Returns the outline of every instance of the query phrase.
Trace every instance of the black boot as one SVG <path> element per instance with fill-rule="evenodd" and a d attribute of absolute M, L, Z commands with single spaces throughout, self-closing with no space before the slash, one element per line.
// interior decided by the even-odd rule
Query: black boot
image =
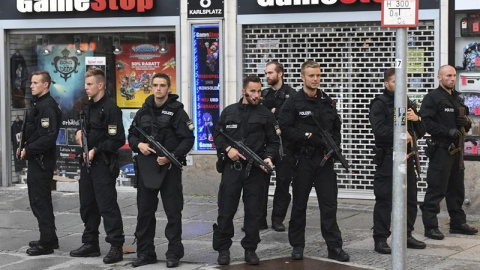
<path fill-rule="evenodd" d="M 247 264 L 252 265 L 258 265 L 260 261 L 259 258 L 256 253 L 255 250 L 245 250 L 245 260 Z"/>
<path fill-rule="evenodd" d="M 103 262 L 106 264 L 110 264 L 118 262 L 123 260 L 123 251 L 122 246 L 114 246 L 112 245 L 108 254 L 104 257 Z"/>
<path fill-rule="evenodd" d="M 348 254 L 340 247 L 336 248 L 328 248 L 328 258 L 343 262 L 348 262 L 350 258 Z"/>
<path fill-rule="evenodd" d="M 36 240 L 38 241 L 30 241 L 29 243 L 29 247 L 35 247 L 39 245 L 40 241 Z M 51 246 L 53 249 L 57 249 L 59 248 L 58 239 L 57 240 L 52 242 L 51 245 Z"/>
<path fill-rule="evenodd" d="M 411 236 L 407 236 L 407 248 L 414 249 L 424 249 L 426 248 L 426 244 L 423 242 L 416 239 L 413 236 L 409 235 Z"/>
<path fill-rule="evenodd" d="M 374 250 L 379 253 L 382 254 L 391 254 L 391 249 L 386 240 L 376 240 L 375 242 L 375 246 Z"/>
<path fill-rule="evenodd" d="M 302 247 L 293 247 L 293 250 L 291 254 L 291 258 L 294 260 L 303 260 L 303 254 L 304 248 Z"/>
<path fill-rule="evenodd" d="M 154 264 L 158 262 L 156 255 L 155 256 L 151 256 L 147 254 L 143 253 L 142 253 L 140 254 L 139 254 L 137 259 L 132 262 L 132 266 L 135 267 L 137 267 L 150 264 Z"/>
<path fill-rule="evenodd" d="M 228 250 L 220 250 L 219 253 L 217 260 L 218 264 L 221 265 L 229 265 L 230 263 L 230 251 Z"/>
<path fill-rule="evenodd" d="M 437 228 L 433 228 L 431 229 L 426 229 L 424 233 L 425 236 L 431 238 L 431 239 L 440 240 L 444 239 L 444 236 L 442 232 Z"/>
<path fill-rule="evenodd" d="M 48 247 L 38 244 L 37 246 L 27 249 L 26 253 L 31 256 L 36 256 L 43 255 L 52 254 L 54 251 L 52 247 Z"/>
<path fill-rule="evenodd" d="M 101 255 L 99 245 L 97 244 L 93 244 L 85 243 L 79 248 L 70 252 L 70 256 L 75 257 L 97 257 Z"/>
<path fill-rule="evenodd" d="M 281 222 L 272 221 L 272 227 L 275 231 L 280 232 L 286 231 L 284 230 L 286 229 L 283 223 Z"/>
<path fill-rule="evenodd" d="M 176 257 L 167 257 L 166 264 L 167 268 L 171 268 L 178 267 L 179 263 L 179 259 Z"/>
<path fill-rule="evenodd" d="M 472 227 L 466 223 L 463 224 L 454 226 L 451 225 L 450 228 L 450 233 L 454 234 L 458 234 L 473 235 L 477 233 L 478 233 L 478 229 Z"/>

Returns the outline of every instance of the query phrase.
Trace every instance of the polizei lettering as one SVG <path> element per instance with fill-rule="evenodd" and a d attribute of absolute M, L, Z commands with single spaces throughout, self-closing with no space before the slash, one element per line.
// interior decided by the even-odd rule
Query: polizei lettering
<path fill-rule="evenodd" d="M 17 10 L 22 13 L 45 12 L 69 12 L 78 11 L 83 12 L 90 9 L 94 11 L 117 10 L 121 10 L 130 11 L 136 9 L 137 12 L 144 12 L 152 9 L 154 0 L 17 0 Z"/>
<path fill-rule="evenodd" d="M 297 6 L 314 5 L 318 5 L 321 3 L 325 5 L 332 5 L 338 3 L 336 2 L 340 2 L 344 4 L 353 4 L 357 2 L 357 1 L 361 3 L 369 3 L 373 2 L 381 4 L 383 0 L 257 0 L 258 5 L 263 6 L 261 7 L 278 6 L 290 6 L 294 5 Z"/>

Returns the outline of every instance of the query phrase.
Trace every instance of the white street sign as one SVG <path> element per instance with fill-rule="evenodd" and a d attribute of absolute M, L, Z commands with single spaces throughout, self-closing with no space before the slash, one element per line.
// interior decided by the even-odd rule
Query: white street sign
<path fill-rule="evenodd" d="M 419 0 L 384 0 L 382 3 L 382 27 L 418 27 L 418 18 Z"/>

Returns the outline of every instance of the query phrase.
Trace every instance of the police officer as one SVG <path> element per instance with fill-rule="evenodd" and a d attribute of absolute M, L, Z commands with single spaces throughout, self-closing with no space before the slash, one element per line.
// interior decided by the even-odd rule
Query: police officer
<path fill-rule="evenodd" d="M 439 87 L 426 95 L 423 100 L 420 112 L 427 131 L 432 137 L 426 153 L 429 158 L 429 165 L 427 175 L 427 189 L 422 207 L 421 205 L 423 223 L 425 227 L 425 236 L 437 240 L 441 240 L 445 237 L 438 227 L 437 215 L 440 211 L 439 203 L 445 197 L 450 220 L 450 233 L 472 235 L 479 231 L 466 223 L 466 215 L 462 207 L 465 195 L 463 157 L 463 151 L 462 144 L 458 141 L 464 139 L 462 132 L 468 132 L 471 126 L 471 122 L 468 117 L 468 109 L 455 89 L 456 71 L 452 66 L 443 65 L 438 72 Z M 464 110 L 464 115 L 460 112 Z"/>
<path fill-rule="evenodd" d="M 374 180 L 374 192 L 376 200 L 373 217 L 374 222 L 373 231 L 373 236 L 375 244 L 374 250 L 382 254 L 391 254 L 391 249 L 386 240 L 391 234 L 390 229 L 392 205 L 392 191 L 393 149 L 394 113 L 395 69 L 391 68 L 384 73 L 384 81 L 385 91 L 371 102 L 369 118 L 375 138 L 376 154 L 374 161 L 377 165 Z M 415 239 L 412 235 L 417 214 L 417 179 L 415 174 L 414 161 L 414 155 L 409 155 L 407 162 L 407 248 L 422 249 L 426 247 L 425 243 Z M 411 153 L 411 143 L 415 133 L 419 139 L 425 134 L 425 128 L 420 117 L 409 100 L 409 107 L 407 111 L 408 131 L 407 135 L 408 149 L 407 153 Z"/>
<path fill-rule="evenodd" d="M 245 211 L 244 224 L 245 236 L 240 243 L 245 250 L 245 261 L 251 265 L 259 265 L 259 259 L 255 251 L 260 240 L 258 222 L 261 214 L 259 206 L 262 202 L 265 174 L 265 168 L 252 165 L 239 150 L 233 147 L 233 142 L 229 141 L 219 130 L 224 132 L 235 140 L 241 140 L 271 167 L 273 158 L 278 153 L 279 139 L 275 130 L 275 117 L 265 106 L 258 106 L 261 94 L 261 81 L 259 77 L 250 75 L 243 80 L 242 98 L 238 103 L 227 106 L 222 113 L 215 132 L 215 142 L 219 155 L 225 155 L 226 164 L 223 169 L 218 197 L 218 215 L 217 222 L 213 227 L 213 249 L 219 252 L 218 261 L 219 265 L 227 265 L 231 262 L 229 249 L 232 244 L 232 238 L 234 234 L 233 219 L 238 207 L 240 196 L 243 189 L 243 199 Z"/>
<path fill-rule="evenodd" d="M 43 255 L 53 253 L 53 249 L 58 249 L 58 239 L 56 234 L 55 219 L 53 211 L 51 192 L 51 183 L 56 163 L 56 141 L 59 131 L 62 114 L 57 103 L 51 96 L 49 90 L 51 82 L 51 78 L 48 72 L 44 71 L 37 71 L 32 73 L 31 80 L 31 87 L 33 98 L 31 102 L 33 107 L 28 114 L 28 119 L 26 123 L 25 140 L 25 147 L 20 154 L 20 159 L 28 159 L 28 169 L 27 182 L 30 206 L 34 215 L 37 219 L 40 233 L 40 239 L 29 243 L 30 248 L 25 252 L 31 256 Z"/>
<path fill-rule="evenodd" d="M 332 99 L 324 92 L 318 88 L 320 84 L 321 72 L 319 64 L 309 60 L 302 64 L 301 71 L 301 77 L 304 84 L 302 91 L 298 92 L 284 103 L 279 116 L 280 127 L 284 138 L 289 142 L 296 167 L 294 172 L 293 187 L 293 203 L 288 233 L 290 243 L 293 248 L 292 259 L 297 260 L 303 259 L 303 252 L 305 245 L 306 208 L 312 185 L 315 187 L 321 215 L 321 231 L 328 247 L 328 258 L 340 261 L 349 261 L 349 256 L 342 248 L 342 241 L 341 234 L 336 220 L 338 187 L 332 159 L 328 160 L 323 167 L 318 166 L 324 157 L 324 153 L 327 148 L 314 121 L 314 117 L 320 126 L 330 133 L 336 144 L 340 146 L 341 138 L 340 132 L 341 126 L 341 121 Z"/>
<path fill-rule="evenodd" d="M 83 245 L 79 248 L 70 252 L 71 257 L 93 257 L 100 256 L 99 239 L 99 227 L 102 216 L 106 235 L 106 240 L 111 246 L 109 253 L 103 259 L 104 263 L 109 264 L 123 260 L 123 253 L 122 248 L 124 241 L 123 225 L 120 210 L 117 202 L 116 181 L 119 172 L 117 158 L 119 148 L 125 144 L 125 136 L 121 110 L 112 100 L 105 95 L 105 74 L 99 68 L 85 72 L 85 87 L 86 93 L 89 98 L 83 109 L 87 121 L 86 133 L 89 151 L 83 155 L 88 154 L 91 164 L 91 169 L 87 173 L 87 166 L 82 166 L 79 184 L 80 214 L 85 227 L 82 238 Z M 82 144 L 82 133 L 80 129 L 76 134 L 77 143 Z"/>
<path fill-rule="evenodd" d="M 137 160 L 139 171 L 136 172 L 138 177 L 137 204 L 138 209 L 137 224 L 135 234 L 137 241 L 137 259 L 131 264 L 135 267 L 154 263 L 158 260 L 155 251 L 154 240 L 156 225 L 155 213 L 159 202 L 158 194 L 161 193 L 163 205 L 168 221 L 165 230 L 165 234 L 169 242 L 168 249 L 166 253 L 167 267 L 175 267 L 179 265 L 179 259 L 184 256 L 184 248 L 181 241 L 183 200 L 182 188 L 181 169 L 173 165 L 168 158 L 159 155 L 133 125 L 137 126 L 153 137 L 179 160 L 184 162 L 186 154 L 191 150 L 194 142 L 193 125 L 184 109 L 183 104 L 177 101 L 179 95 L 169 94 L 171 83 L 170 77 L 162 73 L 157 73 L 152 78 L 153 95 L 147 97 L 142 107 L 137 113 L 129 130 L 128 140 L 130 146 L 134 152 L 138 153 Z"/>
<path fill-rule="evenodd" d="M 291 170 L 289 164 L 290 155 L 286 146 L 286 142 L 284 139 L 281 146 L 283 151 L 279 151 L 275 157 L 275 165 L 276 175 L 275 173 L 276 185 L 273 203 L 273 207 L 271 219 L 272 223 L 272 228 L 276 231 L 285 231 L 284 221 L 291 198 L 289 190 L 292 177 Z M 283 79 L 284 71 L 283 65 L 277 62 L 270 62 L 266 64 L 265 73 L 266 79 L 270 87 L 262 91 L 262 104 L 273 113 L 277 119 L 281 107 L 287 98 L 297 92 L 294 89 L 284 83 Z M 266 174 L 266 186 L 264 192 L 262 207 L 262 216 L 260 220 L 259 228 L 264 229 L 268 228 L 266 220 L 267 215 L 268 193 L 269 189 L 270 175 Z M 278 135 L 280 135 L 280 129 L 277 127 Z"/>

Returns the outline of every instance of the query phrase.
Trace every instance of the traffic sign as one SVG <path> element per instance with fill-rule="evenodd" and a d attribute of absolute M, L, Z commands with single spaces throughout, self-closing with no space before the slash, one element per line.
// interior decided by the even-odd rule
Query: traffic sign
<path fill-rule="evenodd" d="M 382 2 L 381 23 L 382 27 L 395 27 L 399 28 L 404 27 L 418 27 L 418 20 L 419 0 L 385 0 Z"/>

